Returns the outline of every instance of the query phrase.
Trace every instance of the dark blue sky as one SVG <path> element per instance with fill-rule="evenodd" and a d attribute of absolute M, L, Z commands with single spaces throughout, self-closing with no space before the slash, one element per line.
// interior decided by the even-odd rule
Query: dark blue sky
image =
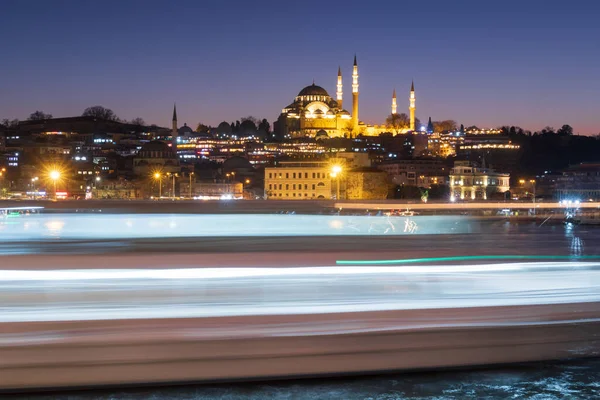
<path fill-rule="evenodd" d="M 56 117 L 78 115 L 88 106 L 99 104 L 114 110 L 122 118 L 142 117 L 148 122 L 169 127 L 173 101 L 177 102 L 180 124 L 196 125 L 199 121 L 213 125 L 251 115 L 273 121 L 300 89 L 314 81 L 334 95 L 338 64 L 344 75 L 345 108 L 349 109 L 352 59 L 357 53 L 360 78 L 360 119 L 368 123 L 382 123 L 390 112 L 392 89 L 397 88 L 399 112 L 407 112 L 410 81 L 414 78 L 417 98 L 417 118 L 454 119 L 460 123 L 491 127 L 512 123 L 533 130 L 570 123 L 578 133 L 597 134 L 600 130 L 600 2 L 539 0 L 456 1 L 268 1 L 154 0 L 55 1 L 2 0 L 0 26 L 0 118 L 25 118 L 36 109 L 51 113 Z"/>

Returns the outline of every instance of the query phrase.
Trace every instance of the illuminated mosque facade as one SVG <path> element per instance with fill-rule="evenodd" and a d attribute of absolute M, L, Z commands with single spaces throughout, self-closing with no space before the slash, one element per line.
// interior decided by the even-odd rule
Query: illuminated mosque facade
<path fill-rule="evenodd" d="M 350 112 L 343 108 L 343 89 L 341 68 L 338 69 L 336 99 L 332 98 L 325 89 L 317 85 L 313 84 L 302 89 L 291 104 L 283 109 L 274 127 L 278 136 L 291 138 L 302 137 L 328 138 L 343 137 L 355 137 L 360 134 L 367 136 L 375 136 L 385 132 L 390 132 L 390 128 L 385 125 L 368 125 L 359 120 L 359 98 L 358 67 L 355 55 L 352 76 L 352 107 Z M 409 101 L 409 126 L 398 133 L 404 133 L 415 130 L 415 93 L 414 82 L 411 86 Z M 396 114 L 397 109 L 395 89 L 392 96 L 392 103 L 391 110 L 392 114 Z"/>

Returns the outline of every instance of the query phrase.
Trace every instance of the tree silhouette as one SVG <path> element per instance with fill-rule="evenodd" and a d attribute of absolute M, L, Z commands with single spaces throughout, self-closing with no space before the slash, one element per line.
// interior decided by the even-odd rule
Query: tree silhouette
<path fill-rule="evenodd" d="M 82 114 L 82 116 L 89 116 L 101 119 L 112 121 L 116 121 L 120 120 L 112 110 L 99 105 L 86 108 Z"/>
<path fill-rule="evenodd" d="M 393 131 L 396 134 L 400 133 L 410 127 L 410 119 L 407 114 L 403 113 L 399 114 L 395 113 L 396 114 L 390 114 L 386 119 L 386 127 Z"/>
<path fill-rule="evenodd" d="M 141 126 L 145 126 L 145 121 L 140 117 L 138 117 L 131 120 L 131 124 Z"/>
<path fill-rule="evenodd" d="M 266 134 L 270 133 L 271 130 L 269 122 L 265 119 L 264 119 L 259 123 L 258 128 L 258 130 L 263 132 Z"/>
<path fill-rule="evenodd" d="M 204 123 L 199 122 L 196 129 L 196 132 L 201 133 L 207 133 L 210 131 L 210 127 L 206 125 L 202 124 Z"/>
<path fill-rule="evenodd" d="M 573 129 L 570 125 L 566 124 L 565 123 L 557 132 L 557 134 L 561 136 L 572 136 L 573 134 Z"/>
<path fill-rule="evenodd" d="M 28 119 L 30 121 L 44 120 L 53 118 L 52 114 L 47 114 L 42 111 L 41 111 L 38 110 L 32 113 L 31 113 Z"/>

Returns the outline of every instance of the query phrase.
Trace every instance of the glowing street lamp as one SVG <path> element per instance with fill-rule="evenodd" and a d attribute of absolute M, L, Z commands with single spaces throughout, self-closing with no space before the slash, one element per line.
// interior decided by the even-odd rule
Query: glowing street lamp
<path fill-rule="evenodd" d="M 339 165 L 335 165 L 331 167 L 331 172 L 330 174 L 332 178 L 336 178 L 336 200 L 339 200 L 340 196 L 340 176 L 342 172 L 342 167 Z"/>
<path fill-rule="evenodd" d="M 159 201 L 162 196 L 162 174 L 158 172 L 157 172 L 153 174 L 154 179 L 155 179 L 159 181 Z"/>
<path fill-rule="evenodd" d="M 61 174 L 60 171 L 56 170 L 52 170 L 49 174 L 50 179 L 53 181 L 54 187 L 54 196 L 56 201 L 57 199 L 57 181 L 61 178 Z"/>

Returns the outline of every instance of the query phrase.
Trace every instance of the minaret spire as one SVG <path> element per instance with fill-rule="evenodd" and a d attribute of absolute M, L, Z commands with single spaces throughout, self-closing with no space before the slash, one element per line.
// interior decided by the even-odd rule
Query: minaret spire
<path fill-rule="evenodd" d="M 343 88 L 342 81 L 341 66 L 338 67 L 337 85 L 336 98 L 338 105 L 339 110 L 343 109 Z"/>
<path fill-rule="evenodd" d="M 414 83 L 414 79 L 411 84 L 411 89 L 409 99 L 410 124 L 410 130 L 413 131 L 415 130 L 415 112 L 416 108 L 415 103 L 415 96 Z"/>
<path fill-rule="evenodd" d="M 352 84 L 353 106 L 352 117 L 353 127 L 353 131 L 354 135 L 358 134 L 358 127 L 359 123 L 358 112 L 358 97 L 359 93 L 358 88 L 359 90 L 358 77 L 358 69 L 356 55 L 355 53 L 354 60 L 352 79 Z"/>
<path fill-rule="evenodd" d="M 392 99 L 392 103 L 391 110 L 392 114 L 396 114 L 397 112 L 397 102 L 396 91 L 394 87 Z"/>

